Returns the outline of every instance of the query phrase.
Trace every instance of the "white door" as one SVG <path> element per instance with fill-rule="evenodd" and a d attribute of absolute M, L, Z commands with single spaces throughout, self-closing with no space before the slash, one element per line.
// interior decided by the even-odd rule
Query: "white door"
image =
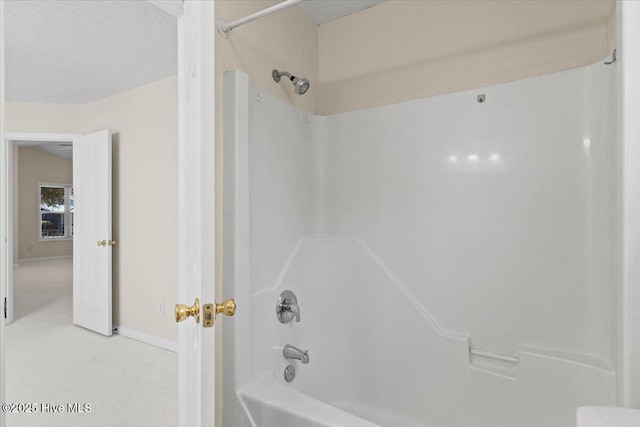
<path fill-rule="evenodd" d="M 178 303 L 191 305 L 199 297 L 201 304 L 214 303 L 215 253 L 215 171 L 214 92 L 214 41 L 215 33 L 214 2 L 187 0 L 184 4 L 184 13 L 178 22 L 179 63 L 178 67 L 179 97 L 179 117 L 178 224 Z M 198 427 L 213 427 L 215 423 L 215 328 L 203 328 L 202 318 L 198 324 L 190 317 L 179 324 L 179 426 Z"/>
<path fill-rule="evenodd" d="M 80 137 L 73 140 L 73 182 L 74 188 L 73 229 L 73 320 L 75 324 L 107 336 L 112 335 L 112 156 L 112 145 L 110 130 L 105 130 Z"/>

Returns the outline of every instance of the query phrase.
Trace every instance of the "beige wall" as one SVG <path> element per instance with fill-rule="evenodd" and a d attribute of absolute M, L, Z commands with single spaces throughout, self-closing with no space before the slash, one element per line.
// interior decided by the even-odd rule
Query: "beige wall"
<path fill-rule="evenodd" d="M 85 109 L 84 105 L 78 104 L 47 104 L 7 102 L 5 116 L 6 120 L 7 132 L 58 133 L 65 133 L 69 134 L 80 133 L 79 129 L 84 129 L 85 117 Z"/>
<path fill-rule="evenodd" d="M 73 175 L 72 162 L 67 159 L 51 154 L 35 148 L 22 147 L 13 149 L 18 152 L 18 180 L 17 191 L 19 220 L 17 237 L 18 243 L 18 257 L 20 261 L 35 258 L 42 258 L 72 255 L 73 245 L 72 240 L 38 242 L 39 228 L 39 216 L 40 208 L 38 200 L 38 182 L 72 184 Z"/>
<path fill-rule="evenodd" d="M 39 132 L 88 133 L 107 128 L 113 131 L 113 237 L 118 243 L 114 249 L 113 299 L 114 303 L 113 321 L 115 325 L 173 341 L 177 341 L 177 328 L 172 315 L 172 308 L 177 296 L 177 205 L 177 80 L 175 76 L 83 105 L 11 103 L 6 104 L 7 132 Z M 156 315 L 156 304 L 161 301 L 165 304 L 165 316 Z"/>
<path fill-rule="evenodd" d="M 532 1 L 528 0 L 486 1 L 415 1 L 393 0 L 349 16 L 319 26 L 319 67 L 318 111 L 322 114 L 331 114 L 393 103 L 514 80 L 590 64 L 609 56 L 614 46 L 615 4 L 614 0 L 598 1 Z"/>

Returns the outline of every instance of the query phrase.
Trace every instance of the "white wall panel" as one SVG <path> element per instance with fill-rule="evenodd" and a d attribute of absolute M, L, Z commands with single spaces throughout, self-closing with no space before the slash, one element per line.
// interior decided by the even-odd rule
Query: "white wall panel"
<path fill-rule="evenodd" d="M 323 195 L 326 220 L 324 234 L 362 238 L 445 329 L 470 334 L 473 347 L 514 356 L 518 345 L 525 344 L 596 356 L 611 365 L 614 359 L 611 336 L 615 326 L 615 274 L 612 253 L 615 247 L 616 140 L 610 106 L 614 105 L 611 88 L 613 68 L 599 65 L 461 93 L 327 117 L 323 170 L 327 170 Z M 478 94 L 486 94 L 486 103 L 476 102 Z"/>

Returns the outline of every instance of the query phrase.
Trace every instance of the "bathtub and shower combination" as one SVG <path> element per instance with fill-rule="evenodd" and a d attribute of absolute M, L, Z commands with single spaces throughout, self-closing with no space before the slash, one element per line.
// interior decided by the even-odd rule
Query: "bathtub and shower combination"
<path fill-rule="evenodd" d="M 266 93 L 240 71 L 226 72 L 224 86 L 224 264 L 225 294 L 234 295 L 244 314 L 224 324 L 224 425 L 248 427 L 496 427 L 566 427 L 575 425 L 576 407 L 617 404 L 619 301 L 617 253 L 618 228 L 615 66 L 596 65 L 463 92 L 329 116 L 314 116 Z"/>

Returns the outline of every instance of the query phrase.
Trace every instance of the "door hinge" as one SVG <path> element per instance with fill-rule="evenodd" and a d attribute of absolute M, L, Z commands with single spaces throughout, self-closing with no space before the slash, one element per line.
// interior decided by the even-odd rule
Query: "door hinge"
<path fill-rule="evenodd" d="M 6 319 L 8 318 L 7 313 L 7 297 L 5 297 L 4 300 L 4 318 Z"/>

